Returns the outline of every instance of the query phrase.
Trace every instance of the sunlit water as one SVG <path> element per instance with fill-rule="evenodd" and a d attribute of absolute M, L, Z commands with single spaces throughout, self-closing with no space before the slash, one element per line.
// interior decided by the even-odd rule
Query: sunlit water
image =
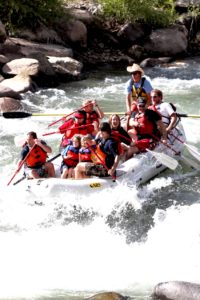
<path fill-rule="evenodd" d="M 86 195 L 70 193 L 63 193 L 55 197 L 47 197 L 40 195 L 36 198 L 21 188 L 19 183 L 15 191 L 12 186 L 5 186 L 15 172 L 20 150 L 14 142 L 31 130 L 37 131 L 40 136 L 49 130 L 46 126 L 60 117 L 30 117 L 22 119 L 1 119 L 0 128 L 0 175 L 1 183 L 0 206 L 0 299 L 82 299 L 100 291 L 115 291 L 135 299 L 149 299 L 154 286 L 160 281 L 183 280 L 199 282 L 200 266 L 199 258 L 200 248 L 200 227 L 199 223 L 200 205 L 199 174 L 184 172 L 180 165 L 175 172 L 169 170 L 140 188 L 125 183 L 117 185 L 112 189 Z M 125 108 L 124 86 L 129 77 L 126 72 L 119 70 L 107 70 L 96 71 L 86 80 L 63 85 L 56 89 L 40 90 L 34 94 L 28 93 L 24 95 L 25 109 L 31 112 L 68 113 L 82 105 L 82 99 L 95 98 L 105 111 L 123 112 Z M 166 100 L 175 103 L 179 112 L 190 114 L 200 114 L 200 68 L 199 59 L 176 63 L 168 67 L 157 67 L 145 71 L 151 79 L 154 87 L 162 89 Z M 199 124 L 200 119 L 184 118 L 182 120 L 188 143 L 200 148 Z M 54 151 L 53 155 L 57 155 L 60 136 L 53 134 L 46 137 L 46 141 L 51 145 Z M 19 172 L 13 182 L 23 175 Z M 58 124 L 50 128 L 56 130 Z"/>

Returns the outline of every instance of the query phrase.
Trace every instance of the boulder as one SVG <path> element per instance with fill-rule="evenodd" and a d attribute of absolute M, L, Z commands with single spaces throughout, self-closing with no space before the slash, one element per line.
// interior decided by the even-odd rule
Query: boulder
<path fill-rule="evenodd" d="M 167 282 L 162 282 L 158 284 L 155 286 L 153 291 L 152 298 L 155 300 L 199 300 L 200 298 L 200 284 L 190 282 L 178 281 L 171 281 Z"/>
<path fill-rule="evenodd" d="M 55 71 L 58 75 L 68 75 L 75 76 L 79 75 L 82 70 L 83 66 L 84 65 L 80 62 L 76 60 L 69 57 L 49 57 L 49 61 Z"/>
<path fill-rule="evenodd" d="M 24 71 L 25 72 L 20 73 L 20 74 L 15 76 L 15 77 L 3 80 L 0 84 L 0 86 L 8 87 L 9 88 L 15 91 L 15 92 L 22 93 L 29 91 L 35 92 L 36 87 L 30 76 Z"/>
<path fill-rule="evenodd" d="M 23 107 L 20 101 L 9 97 L 0 97 L 0 108 L 1 112 L 5 112 L 14 111 L 22 110 L 23 108 Z"/>
<path fill-rule="evenodd" d="M 17 57 L 29 57 L 32 53 L 39 52 L 40 52 L 47 56 L 52 56 L 67 57 L 65 56 L 73 57 L 73 53 L 71 48 L 67 48 L 63 46 L 55 44 L 46 44 L 34 42 L 19 38 L 10 38 L 6 40 L 6 42 L 2 45 L 0 45 L 0 52 L 8 57 L 9 56 L 14 57 L 14 55 Z"/>
<path fill-rule="evenodd" d="M 148 52 L 153 54 L 154 55 L 170 56 L 174 56 L 182 54 L 186 54 L 188 45 L 188 41 L 187 36 L 188 36 L 188 32 L 185 26 L 177 24 L 170 27 L 171 28 L 153 30 L 149 37 L 147 42 L 145 44 L 144 42 L 144 47 Z"/>
<path fill-rule="evenodd" d="M 28 58 L 21 58 L 19 59 L 15 59 L 7 63 L 3 66 L 2 70 L 4 74 L 13 74 L 17 75 L 21 73 L 25 70 L 27 75 L 35 75 L 38 73 L 39 69 L 39 63 L 36 59 Z"/>
<path fill-rule="evenodd" d="M 87 300 L 127 300 L 131 298 L 124 296 L 121 295 L 121 294 L 113 292 L 102 292 L 104 293 L 99 293 L 93 296 L 86 299 Z"/>
<path fill-rule="evenodd" d="M 87 46 L 87 28 L 85 24 L 81 21 L 73 19 L 69 20 L 62 19 L 57 25 L 57 29 L 56 29 L 60 36 L 62 36 L 63 41 L 68 44 L 75 46 L 73 47 L 86 48 Z M 56 55 L 51 55 L 54 56 L 58 56 Z"/>
<path fill-rule="evenodd" d="M 0 95 L 1 99 L 3 97 L 15 98 L 14 99 L 20 100 L 22 99 L 21 95 L 17 92 L 8 87 L 4 86 L 1 83 L 0 86 Z"/>

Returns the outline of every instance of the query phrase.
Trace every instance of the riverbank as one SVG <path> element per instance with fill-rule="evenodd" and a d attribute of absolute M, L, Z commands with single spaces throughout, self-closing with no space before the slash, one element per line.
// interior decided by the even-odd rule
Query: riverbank
<path fill-rule="evenodd" d="M 81 80 L 87 77 L 88 73 L 100 66 L 107 67 L 111 66 L 125 68 L 135 62 L 139 64 L 144 68 L 158 65 L 167 64 L 177 59 L 181 59 L 196 55 L 200 55 L 200 20 L 189 15 L 189 3 L 186 8 L 186 12 L 180 14 L 180 20 L 168 28 L 153 29 L 144 24 L 132 23 L 120 24 L 114 21 L 106 22 L 101 20 L 98 15 L 99 6 L 93 0 L 89 1 L 76 1 L 64 8 L 70 15 L 69 19 L 63 18 L 53 24 L 51 28 L 48 28 L 43 24 L 33 31 L 29 29 L 18 30 L 14 37 L 7 35 L 4 25 L 0 23 L 0 107 L 2 111 L 8 111 L 22 109 L 21 94 L 30 91 L 34 92 L 39 88 L 56 87 L 63 83 L 74 81 Z M 179 11 L 182 4 L 176 4 Z"/>

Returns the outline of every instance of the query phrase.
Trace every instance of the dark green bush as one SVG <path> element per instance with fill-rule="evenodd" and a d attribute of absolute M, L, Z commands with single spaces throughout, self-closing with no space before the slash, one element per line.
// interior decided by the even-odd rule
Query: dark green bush
<path fill-rule="evenodd" d="M 51 24 L 51 21 L 62 14 L 62 0 L 0 0 L 0 18 L 5 25 L 8 30 L 15 28 L 24 27 L 28 27 L 33 29 L 41 23 L 47 24 Z"/>
<path fill-rule="evenodd" d="M 175 17 L 174 7 L 173 0 L 97 0 L 102 7 L 101 16 L 107 19 L 114 19 L 117 21 L 122 23 L 130 21 L 131 22 L 141 22 L 157 27 L 163 27 L 168 25 L 174 21 Z"/>

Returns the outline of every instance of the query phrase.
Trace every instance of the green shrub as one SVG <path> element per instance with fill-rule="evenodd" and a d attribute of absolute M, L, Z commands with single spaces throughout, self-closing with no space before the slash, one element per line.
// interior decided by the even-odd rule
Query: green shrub
<path fill-rule="evenodd" d="M 163 27 L 168 25 L 174 21 L 175 17 L 174 7 L 173 0 L 97 0 L 99 4 L 101 4 L 102 9 L 101 13 L 101 17 L 108 19 L 114 19 L 117 21 L 122 23 L 130 21 L 131 22 L 141 22 L 157 27 Z"/>
<path fill-rule="evenodd" d="M 0 18 L 5 25 L 8 30 L 15 28 L 24 27 L 28 27 L 33 29 L 38 26 L 41 22 L 47 25 L 51 23 L 52 19 L 54 19 L 62 14 L 62 4 L 61 0 L 0 0 Z"/>

